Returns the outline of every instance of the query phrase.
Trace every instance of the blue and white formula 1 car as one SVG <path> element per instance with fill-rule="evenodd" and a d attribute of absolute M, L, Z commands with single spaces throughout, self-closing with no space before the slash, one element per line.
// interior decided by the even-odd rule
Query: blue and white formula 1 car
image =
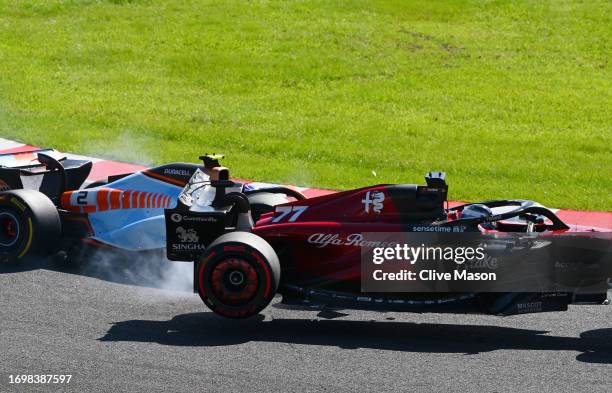
<path fill-rule="evenodd" d="M 229 170 L 219 164 L 220 155 L 208 155 L 200 157 L 204 164 L 175 163 L 110 177 L 106 180 L 84 185 L 93 165 L 90 160 L 70 159 L 53 149 L 37 149 L 27 152 L 0 155 L 0 261 L 14 261 L 56 255 L 67 257 L 87 246 L 110 248 L 135 252 L 167 249 L 165 209 L 173 209 L 181 195 L 196 195 L 200 198 L 214 198 L 216 193 L 240 192 L 248 196 L 251 208 L 251 220 L 257 220 L 261 214 L 273 211 L 275 205 L 305 198 L 299 191 L 286 187 L 262 184 L 242 184 L 229 181 Z M 178 226 L 176 235 L 182 244 L 173 244 L 176 253 L 194 253 L 201 243 L 187 230 L 182 231 Z M 184 193 L 183 190 L 198 188 L 201 192 Z M 199 201 L 205 210 L 208 201 Z M 229 187 L 222 186 L 225 180 Z M 216 181 L 215 187 L 208 187 Z"/>

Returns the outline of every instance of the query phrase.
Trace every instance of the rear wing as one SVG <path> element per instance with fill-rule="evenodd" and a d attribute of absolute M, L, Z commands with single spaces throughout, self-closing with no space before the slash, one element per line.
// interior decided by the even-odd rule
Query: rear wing
<path fill-rule="evenodd" d="M 23 152 L 0 154 L 0 191 L 11 189 L 32 189 L 40 191 L 54 201 L 58 200 L 62 193 L 80 188 L 92 169 L 92 162 L 88 160 L 82 160 L 68 159 L 64 154 L 52 149 L 31 149 Z"/>
<path fill-rule="evenodd" d="M 0 154 L 0 167 L 11 168 L 26 169 L 44 166 L 38 161 L 38 153 L 42 153 L 53 158 L 58 161 L 65 161 L 67 156 L 53 149 L 39 149 L 33 148 L 33 149 L 21 152 L 15 153 Z"/>

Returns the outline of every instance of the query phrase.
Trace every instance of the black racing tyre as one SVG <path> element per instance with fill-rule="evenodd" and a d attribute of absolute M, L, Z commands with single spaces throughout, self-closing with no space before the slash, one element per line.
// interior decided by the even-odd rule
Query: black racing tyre
<path fill-rule="evenodd" d="M 231 232 L 221 236 L 212 243 L 198 260 L 194 278 L 196 287 L 201 298 L 208 307 L 217 314 L 231 318 L 246 318 L 257 314 L 268 305 L 273 298 L 279 285 L 281 270 L 278 258 L 274 250 L 263 238 L 248 232 Z"/>
<path fill-rule="evenodd" d="M 251 210 L 251 215 L 254 222 L 257 222 L 262 214 L 273 212 L 276 205 L 282 204 L 290 202 L 290 201 L 285 194 L 274 193 L 264 192 L 258 192 L 247 195 L 250 204 Z"/>
<path fill-rule="evenodd" d="M 0 193 L 0 262 L 17 262 L 32 258 L 47 256 L 55 249 L 61 238 L 61 221 L 56 207 L 48 197 L 37 190 L 12 190 Z"/>

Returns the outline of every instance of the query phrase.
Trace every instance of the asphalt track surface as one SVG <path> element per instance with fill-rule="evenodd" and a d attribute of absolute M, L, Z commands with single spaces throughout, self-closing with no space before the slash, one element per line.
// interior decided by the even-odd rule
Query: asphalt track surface
<path fill-rule="evenodd" d="M 612 388 L 612 306 L 572 306 L 568 312 L 526 315 L 508 317 L 360 312 L 341 314 L 289 310 L 273 306 L 267 308 L 261 317 L 243 321 L 227 320 L 209 313 L 196 294 L 151 288 L 152 282 L 135 278 L 124 281 L 85 269 L 68 269 L 42 263 L 36 267 L 0 266 L 0 392 L 22 391 L 61 392 L 257 392 L 328 391 L 332 392 L 385 391 L 579 392 L 610 392 Z M 73 374 L 70 385 L 9 385 L 8 374 Z"/>

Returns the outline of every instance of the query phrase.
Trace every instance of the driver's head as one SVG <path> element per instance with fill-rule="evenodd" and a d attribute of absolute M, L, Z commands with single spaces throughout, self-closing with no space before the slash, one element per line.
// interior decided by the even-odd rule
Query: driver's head
<path fill-rule="evenodd" d="M 492 216 L 493 214 L 492 210 L 487 206 L 483 204 L 472 204 L 467 206 L 462 210 L 460 218 L 463 219 L 469 219 L 487 217 Z M 488 229 L 494 229 L 495 227 L 494 223 L 482 223 L 481 226 Z"/>

